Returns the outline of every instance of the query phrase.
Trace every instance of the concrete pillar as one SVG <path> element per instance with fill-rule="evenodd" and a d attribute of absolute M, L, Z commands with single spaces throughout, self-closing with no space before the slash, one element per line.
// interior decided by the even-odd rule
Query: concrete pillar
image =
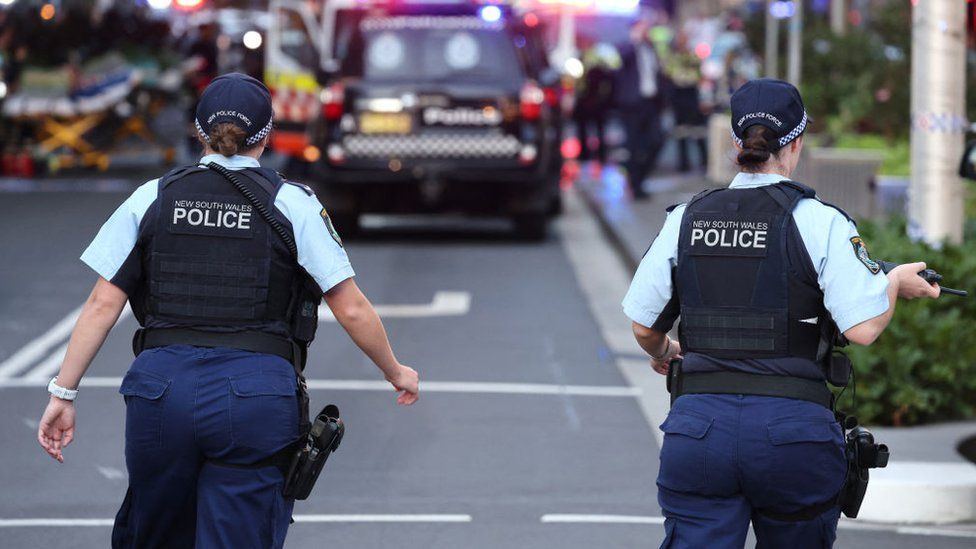
<path fill-rule="evenodd" d="M 764 73 L 767 78 L 778 78 L 779 37 L 780 21 L 772 15 L 770 8 L 772 3 L 776 0 L 768 0 L 766 4 L 765 15 L 765 69 Z"/>
<path fill-rule="evenodd" d="M 917 3 L 913 11 L 911 85 L 911 180 L 908 205 L 909 235 L 937 246 L 941 241 L 962 242 L 964 211 L 963 189 L 957 171 L 964 148 L 964 136 L 967 126 L 965 108 L 965 44 L 966 0 L 925 0 Z"/>
<path fill-rule="evenodd" d="M 845 31 L 847 12 L 846 0 L 831 0 L 830 11 L 830 24 L 832 32 L 836 35 L 843 35 Z"/>
<path fill-rule="evenodd" d="M 789 20 L 788 66 L 787 80 L 792 84 L 799 88 L 802 71 L 802 45 L 804 4 L 803 0 L 792 0 L 795 7 L 793 16 Z"/>

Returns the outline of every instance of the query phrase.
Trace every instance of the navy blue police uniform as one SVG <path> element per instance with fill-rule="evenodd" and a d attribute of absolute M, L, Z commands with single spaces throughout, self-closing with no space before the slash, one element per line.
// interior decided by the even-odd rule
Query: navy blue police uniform
<path fill-rule="evenodd" d="M 307 409 L 302 374 L 306 351 L 315 334 L 322 293 L 354 274 L 338 237 L 313 191 L 262 168 L 253 157 L 208 155 L 196 166 L 178 169 L 137 189 L 106 223 L 81 258 L 99 274 L 126 292 L 133 312 L 141 327 L 133 341 L 137 357 L 119 387 L 126 403 L 125 453 L 130 485 L 113 527 L 112 547 L 282 547 L 295 501 L 282 495 L 283 475 L 274 457 L 284 456 L 306 427 Z M 270 94 L 260 81 L 233 73 L 216 79 L 201 98 L 196 123 L 202 137 L 216 123 L 231 122 L 246 130 L 248 146 L 259 143 L 271 128 Z"/>
<path fill-rule="evenodd" d="M 684 359 L 671 378 L 672 408 L 661 428 L 665 433 L 658 479 L 659 501 L 664 512 L 666 536 L 661 548 L 742 547 L 751 521 L 760 547 L 822 548 L 833 545 L 840 512 L 836 499 L 845 481 L 846 467 L 843 432 L 833 413 L 826 366 L 836 334 L 888 310 L 887 279 L 868 256 L 854 224 L 841 210 L 817 200 L 813 189 L 776 174 L 739 174 L 728 188 L 706 191 L 674 209 L 641 264 L 623 304 L 625 313 L 636 323 L 667 333 L 680 316 L 679 339 Z M 733 139 L 739 141 L 749 126 L 760 123 L 776 132 L 781 148 L 803 134 L 808 119 L 797 90 L 783 81 L 757 80 L 745 84 L 732 98 Z"/>

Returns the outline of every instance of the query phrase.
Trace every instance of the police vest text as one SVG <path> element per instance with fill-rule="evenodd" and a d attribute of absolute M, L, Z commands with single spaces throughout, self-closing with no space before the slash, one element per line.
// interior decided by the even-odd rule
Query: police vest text
<path fill-rule="evenodd" d="M 250 229 L 252 205 L 205 201 L 183 200 L 176 200 L 174 204 L 172 225 L 187 224 L 193 226 L 197 226 L 246 230 Z"/>
<path fill-rule="evenodd" d="M 768 223 L 764 222 L 732 220 L 696 220 L 692 222 L 691 239 L 691 245 L 702 244 L 708 247 L 735 248 L 765 248 L 768 230 Z"/>

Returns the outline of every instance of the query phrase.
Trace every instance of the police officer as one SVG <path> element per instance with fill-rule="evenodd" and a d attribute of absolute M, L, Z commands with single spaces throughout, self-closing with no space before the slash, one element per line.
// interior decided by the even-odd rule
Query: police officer
<path fill-rule="evenodd" d="M 839 515 L 837 496 L 846 478 L 843 431 L 833 415 L 825 365 L 836 329 L 854 344 L 869 345 L 879 336 L 891 319 L 897 298 L 939 297 L 940 289 L 917 276 L 924 263 L 905 264 L 885 275 L 869 256 L 853 222 L 840 210 L 817 199 L 812 189 L 790 179 L 799 158 L 808 118 L 798 91 L 787 82 L 765 79 L 748 82 L 732 96 L 732 129 L 740 172 L 726 189 L 708 190 L 672 210 L 641 264 L 622 305 L 639 344 L 650 356 L 653 369 L 667 375 L 672 358 L 684 358 L 671 373 L 672 408 L 661 428 L 665 432 L 657 485 L 667 533 L 662 548 L 743 547 L 751 520 L 760 547 L 823 548 L 833 544 Z M 666 336 L 680 315 L 679 340 Z"/>
<path fill-rule="evenodd" d="M 282 495 L 283 473 L 268 460 L 298 439 L 307 410 L 301 410 L 304 391 L 300 372 L 317 324 L 318 304 L 323 297 L 341 325 L 400 393 L 398 403 L 408 406 L 418 399 L 418 374 L 395 359 L 380 319 L 358 287 L 340 239 L 321 204 L 308 187 L 285 180 L 258 164 L 273 124 L 269 90 L 256 79 L 236 73 L 215 78 L 202 95 L 194 120 L 206 152 L 199 165 L 178 169 L 139 187 L 106 222 L 81 259 L 100 275 L 72 334 L 61 370 L 48 386 L 52 396 L 39 425 L 38 440 L 58 462 L 74 436 L 75 414 L 73 403 L 79 382 L 128 300 L 142 328 L 133 343 L 138 356 L 120 385 L 127 405 L 125 453 L 130 485 L 114 526 L 112 547 L 282 547 L 294 502 Z"/>

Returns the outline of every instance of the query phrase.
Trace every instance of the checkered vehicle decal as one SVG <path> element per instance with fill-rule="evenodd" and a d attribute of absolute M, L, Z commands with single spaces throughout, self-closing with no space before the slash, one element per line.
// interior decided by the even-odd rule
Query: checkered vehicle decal
<path fill-rule="evenodd" d="M 349 157 L 376 158 L 399 157 L 456 158 L 509 158 L 517 155 L 521 145 L 516 137 L 509 135 L 470 136 L 458 135 L 416 135 L 412 136 L 380 135 L 376 136 L 362 135 L 352 135 L 344 137 L 343 144 Z"/>
<path fill-rule="evenodd" d="M 317 114 L 319 107 L 318 97 L 311 92 L 292 89 L 274 89 L 272 93 L 272 105 L 274 112 L 274 118 L 279 121 L 292 122 L 306 122 L 310 120 Z"/>

